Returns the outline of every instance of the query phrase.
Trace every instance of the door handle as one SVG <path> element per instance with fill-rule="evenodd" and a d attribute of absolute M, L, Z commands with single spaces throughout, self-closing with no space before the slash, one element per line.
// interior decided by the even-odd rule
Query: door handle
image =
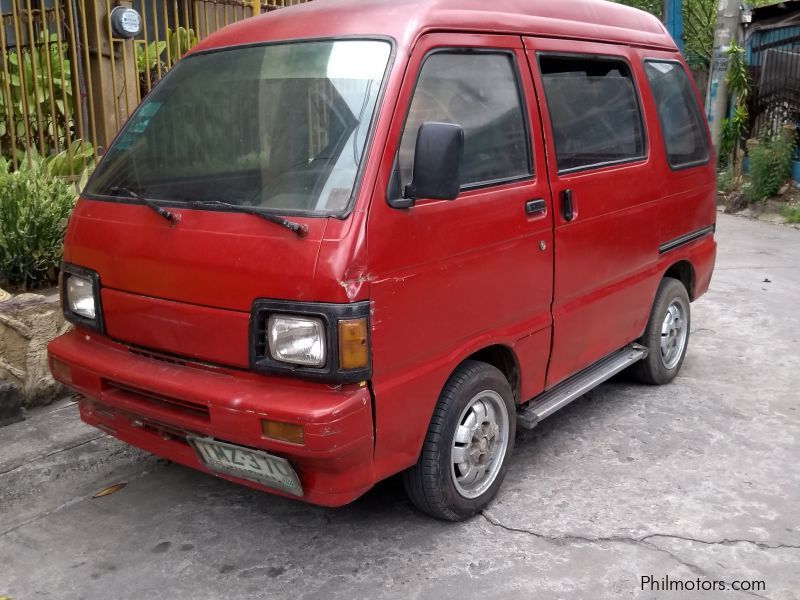
<path fill-rule="evenodd" d="M 562 214 L 565 221 L 570 222 L 574 220 L 575 216 L 573 197 L 573 193 L 571 189 L 566 189 L 561 192 L 561 198 Z"/>
<path fill-rule="evenodd" d="M 537 199 L 533 200 L 530 200 L 525 203 L 525 211 L 526 215 L 531 216 L 538 215 L 546 213 L 547 206 L 544 199 Z"/>

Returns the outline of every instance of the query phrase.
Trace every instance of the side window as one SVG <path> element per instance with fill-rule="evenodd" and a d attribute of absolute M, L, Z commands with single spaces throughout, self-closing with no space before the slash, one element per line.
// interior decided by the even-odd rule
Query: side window
<path fill-rule="evenodd" d="M 706 163 L 709 159 L 710 154 L 704 119 L 700 111 L 696 97 L 689 82 L 685 71 L 679 63 L 662 61 L 645 61 L 645 69 L 654 99 L 664 140 L 668 161 L 671 167 L 678 168 Z"/>
<path fill-rule="evenodd" d="M 552 126 L 558 170 L 561 172 L 641 159 L 645 157 L 646 145 L 643 121 L 633 80 L 627 64 L 621 60 L 539 55 L 539 63 Z"/>
<path fill-rule="evenodd" d="M 424 62 L 411 103 L 399 149 L 398 165 L 402 189 L 411 182 L 417 134 L 421 124 L 431 121 L 458 124 L 465 129 L 465 143 L 461 185 L 468 186 L 523 177 L 532 174 L 526 126 L 513 57 L 505 53 L 439 52 L 428 57 Z"/>

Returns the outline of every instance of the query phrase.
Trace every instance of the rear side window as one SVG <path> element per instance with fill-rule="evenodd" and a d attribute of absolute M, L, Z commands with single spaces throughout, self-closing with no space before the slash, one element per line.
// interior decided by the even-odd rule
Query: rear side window
<path fill-rule="evenodd" d="M 417 134 L 421 124 L 431 121 L 458 124 L 465 130 L 465 143 L 462 173 L 462 182 L 465 187 L 514 179 L 531 175 L 531 164 L 526 126 L 513 56 L 505 53 L 439 52 L 428 57 L 423 65 L 410 106 L 399 150 L 399 167 L 402 189 L 411 182 Z"/>
<path fill-rule="evenodd" d="M 676 168 L 686 167 L 706 163 L 709 159 L 709 145 L 703 117 L 685 71 L 679 63 L 660 61 L 647 61 L 644 66 L 654 99 L 664 140 L 668 161 L 671 167 Z"/>
<path fill-rule="evenodd" d="M 646 142 L 642 117 L 635 88 L 628 65 L 621 60 L 539 55 L 539 63 L 553 131 L 558 171 L 563 172 L 637 160 L 645 158 Z"/>

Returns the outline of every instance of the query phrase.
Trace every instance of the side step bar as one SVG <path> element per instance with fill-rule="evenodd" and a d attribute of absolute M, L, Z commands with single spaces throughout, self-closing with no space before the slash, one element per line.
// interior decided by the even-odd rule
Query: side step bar
<path fill-rule="evenodd" d="M 645 347 L 634 343 L 608 356 L 538 396 L 519 409 L 517 413 L 517 427 L 524 429 L 533 429 L 543 419 L 549 416 L 634 363 L 645 358 L 648 352 Z"/>

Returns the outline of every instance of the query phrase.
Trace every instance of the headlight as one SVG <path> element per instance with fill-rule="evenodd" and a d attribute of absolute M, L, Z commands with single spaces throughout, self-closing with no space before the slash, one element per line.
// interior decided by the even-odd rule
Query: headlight
<path fill-rule="evenodd" d="M 272 314 L 268 320 L 267 334 L 270 354 L 275 361 L 313 367 L 323 367 L 326 360 L 326 350 L 325 328 L 321 319 L 307 317 Z"/>
<path fill-rule="evenodd" d="M 66 294 L 67 306 L 71 312 L 81 317 L 92 320 L 96 319 L 97 311 L 95 303 L 95 292 L 93 282 L 87 278 L 72 274 L 68 274 L 66 282 Z"/>
<path fill-rule="evenodd" d="M 67 321 L 79 326 L 104 332 L 103 315 L 100 298 L 100 287 L 99 274 L 89 269 L 67 263 L 63 263 L 61 268 L 60 283 L 61 302 L 64 316 Z"/>
<path fill-rule="evenodd" d="M 370 341 L 370 304 L 368 300 L 351 303 L 303 302 L 260 298 L 253 301 L 249 326 L 248 353 L 249 367 L 252 371 L 341 384 L 362 383 L 370 379 L 372 372 Z M 102 318 L 102 307 L 98 305 L 98 313 Z"/>

